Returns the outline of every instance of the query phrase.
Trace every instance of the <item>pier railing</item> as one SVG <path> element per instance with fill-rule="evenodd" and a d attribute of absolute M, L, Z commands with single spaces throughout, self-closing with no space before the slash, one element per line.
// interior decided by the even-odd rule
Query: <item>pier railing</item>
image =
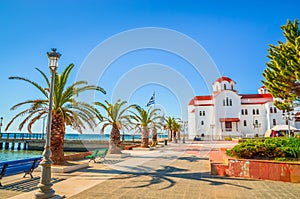
<path fill-rule="evenodd" d="M 15 139 L 19 140 L 30 139 L 28 140 L 35 139 L 43 139 L 44 134 L 40 133 L 31 133 L 33 134 L 25 133 L 0 133 L 0 139 Z"/>

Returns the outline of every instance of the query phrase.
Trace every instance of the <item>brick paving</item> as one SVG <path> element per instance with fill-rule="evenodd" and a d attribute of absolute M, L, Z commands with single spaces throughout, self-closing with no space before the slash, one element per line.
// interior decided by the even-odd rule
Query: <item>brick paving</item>
<path fill-rule="evenodd" d="M 209 151 L 217 149 L 221 147 L 231 147 L 235 145 L 230 142 L 222 142 L 202 141 L 183 144 L 168 143 L 167 147 L 150 151 L 133 151 L 130 158 L 115 160 L 108 160 L 101 164 L 91 164 L 91 167 L 71 173 L 61 174 L 52 174 L 57 181 L 53 186 L 57 194 L 66 196 L 66 198 L 76 199 L 103 198 L 146 198 L 153 199 L 161 198 L 165 199 L 170 198 L 174 199 L 179 198 L 203 198 L 207 199 L 214 198 L 273 198 L 300 198 L 300 183 L 288 183 L 284 182 L 234 178 L 214 176 L 210 175 L 210 166 L 208 158 Z M 11 189 L 10 190 L 0 189 L 0 198 L 30 198 L 34 195 L 34 191 L 26 193 L 18 192 Z"/>
<path fill-rule="evenodd" d="M 162 157 L 164 158 L 148 161 L 138 167 L 145 170 L 145 172 L 125 172 L 72 197 L 72 199 L 87 198 L 177 198 L 203 198 L 207 199 L 212 198 L 273 198 L 300 198 L 300 184 L 270 181 L 221 177 L 210 175 L 210 169 L 209 160 L 207 159 L 208 151 L 216 149 L 220 147 L 229 147 L 228 143 L 221 143 L 217 144 L 206 142 L 208 143 L 194 143 L 187 146 L 177 145 L 174 151 L 181 151 L 182 153 L 175 157 L 168 159 L 168 155 Z"/>

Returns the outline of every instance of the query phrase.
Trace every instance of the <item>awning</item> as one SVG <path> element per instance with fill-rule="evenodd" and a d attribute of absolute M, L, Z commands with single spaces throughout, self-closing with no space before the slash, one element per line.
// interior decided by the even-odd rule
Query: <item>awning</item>
<path fill-rule="evenodd" d="M 238 122 L 241 120 L 238 118 L 219 118 L 219 121 L 222 122 Z"/>
<path fill-rule="evenodd" d="M 272 128 L 271 129 L 271 130 L 278 131 L 287 131 L 289 129 L 288 126 L 289 125 L 277 125 Z M 298 129 L 292 126 L 290 126 L 290 130 L 298 130 Z"/>

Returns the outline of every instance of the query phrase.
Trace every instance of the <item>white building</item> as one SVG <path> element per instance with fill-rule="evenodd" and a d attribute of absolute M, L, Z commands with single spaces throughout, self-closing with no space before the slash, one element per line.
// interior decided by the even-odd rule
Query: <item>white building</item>
<path fill-rule="evenodd" d="M 212 84 L 213 90 L 213 94 L 206 96 L 196 96 L 189 102 L 188 109 L 188 126 L 189 138 L 193 139 L 196 135 L 200 136 L 204 134 L 205 138 L 221 139 L 228 136 L 235 137 L 253 137 L 257 134 L 262 137 L 266 131 L 276 125 L 286 124 L 286 120 L 282 116 L 282 111 L 276 108 L 273 103 L 274 99 L 264 86 L 258 89 L 258 94 L 239 94 L 236 88 L 236 82 L 227 77 L 220 77 Z M 290 125 L 294 125 L 293 121 Z"/>

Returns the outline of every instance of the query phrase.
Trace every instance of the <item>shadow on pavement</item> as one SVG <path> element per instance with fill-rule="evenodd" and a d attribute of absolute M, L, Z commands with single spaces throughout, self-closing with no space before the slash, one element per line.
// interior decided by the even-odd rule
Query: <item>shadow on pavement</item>
<path fill-rule="evenodd" d="M 179 157 L 178 160 L 185 160 L 191 162 L 196 162 L 200 160 L 209 160 L 209 158 L 207 157 L 198 157 L 194 156 L 188 157 L 184 156 L 186 157 Z"/>
<path fill-rule="evenodd" d="M 1 186 L 0 189 L 1 190 L 6 190 L 22 192 L 29 192 L 38 189 L 38 187 L 37 186 L 40 181 L 40 177 L 33 177 L 35 178 L 23 180 L 21 181 L 6 185 Z M 53 183 L 53 184 L 64 180 L 65 179 L 54 178 L 53 177 L 51 182 Z"/>
<path fill-rule="evenodd" d="M 144 181 L 143 179 L 144 184 L 139 186 L 125 187 L 128 188 L 142 188 L 161 183 L 168 182 L 169 185 L 165 186 L 160 190 L 167 189 L 173 187 L 176 183 L 176 179 L 182 179 L 200 181 L 208 182 L 213 186 L 228 185 L 246 189 L 250 190 L 252 188 L 234 183 L 228 182 L 232 180 L 236 182 L 237 181 L 249 181 L 249 179 L 244 179 L 234 178 L 215 176 L 212 175 L 208 172 L 189 172 L 189 170 L 175 167 L 171 166 L 163 166 L 163 168 L 155 170 L 153 168 L 144 166 L 134 167 L 124 166 L 124 169 L 130 169 L 130 172 L 123 171 L 120 176 L 115 177 L 108 180 L 130 179 L 130 181 L 138 180 L 138 178 L 143 177 L 150 177 L 150 180 Z M 107 173 L 116 174 L 116 170 L 97 170 L 91 172 Z M 182 160 L 193 161 L 197 161 L 194 159 L 202 159 L 197 157 L 191 158 L 187 157 L 183 157 Z"/>

